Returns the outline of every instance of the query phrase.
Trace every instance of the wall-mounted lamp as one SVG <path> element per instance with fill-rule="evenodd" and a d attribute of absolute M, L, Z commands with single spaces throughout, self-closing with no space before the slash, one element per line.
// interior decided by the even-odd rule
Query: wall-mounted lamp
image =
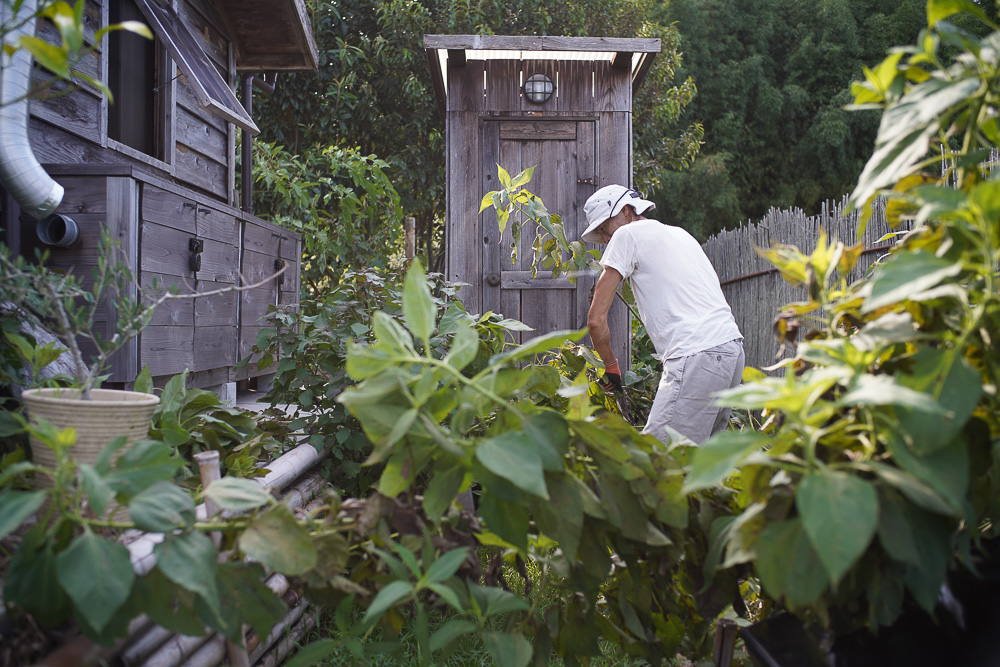
<path fill-rule="evenodd" d="M 540 73 L 535 73 L 528 76 L 522 87 L 522 91 L 529 102 L 536 104 L 543 104 L 551 98 L 555 90 L 555 86 L 552 80 L 547 75 Z"/>
<path fill-rule="evenodd" d="M 52 214 L 37 220 L 36 232 L 40 241 L 45 244 L 57 247 L 68 247 L 74 244 L 79 238 L 79 227 L 75 220 L 66 215 L 58 214 Z"/>

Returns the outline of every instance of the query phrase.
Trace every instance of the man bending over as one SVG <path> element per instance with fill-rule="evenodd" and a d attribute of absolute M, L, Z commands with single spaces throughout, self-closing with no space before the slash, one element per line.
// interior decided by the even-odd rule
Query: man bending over
<path fill-rule="evenodd" d="M 630 278 L 639 313 L 664 369 L 644 431 L 653 435 L 666 444 L 669 440 L 667 425 L 699 444 L 727 425 L 731 410 L 713 405 L 713 394 L 740 384 L 744 363 L 743 339 L 719 284 L 718 276 L 697 241 L 686 230 L 645 218 L 642 214 L 655 206 L 638 192 L 617 184 L 598 189 L 587 201 L 584 209 L 588 225 L 581 239 L 587 242 L 608 244 L 600 261 L 604 269 L 596 284 L 587 322 L 592 342 L 605 365 L 607 378 L 617 392 L 623 391 L 619 364 L 612 351 L 607 317 L 621 279 Z"/>

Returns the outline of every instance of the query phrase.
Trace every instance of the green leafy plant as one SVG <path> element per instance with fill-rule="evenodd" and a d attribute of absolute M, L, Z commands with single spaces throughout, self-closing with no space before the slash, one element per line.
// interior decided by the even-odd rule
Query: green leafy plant
<path fill-rule="evenodd" d="M 599 637 L 652 660 L 674 655 L 681 645 L 693 655 L 704 654 L 712 617 L 740 597 L 735 572 L 707 580 L 701 566 L 709 555 L 709 527 L 715 517 L 731 513 L 732 492 L 682 496 L 683 473 L 693 447 L 680 436 L 669 448 L 635 430 L 615 414 L 601 413 L 591 399 L 590 367 L 564 376 L 553 365 L 531 365 L 530 360 L 584 334 L 580 332 L 555 332 L 491 356 L 484 365 L 473 367 L 481 342 L 470 318 L 457 323 L 448 347 L 439 351 L 429 344 L 441 324 L 419 265 L 410 270 L 403 291 L 403 323 L 380 311 L 373 318 L 374 341 L 371 345 L 348 344 L 347 371 L 359 383 L 338 397 L 356 418 L 375 447 L 365 464 L 384 464 L 377 486 L 380 495 L 400 500 L 417 499 L 430 525 L 445 529 L 455 495 L 475 481 L 483 529 L 476 534 L 480 545 L 501 546 L 520 559 L 533 561 L 558 590 L 559 604 L 544 609 L 531 608 L 509 620 L 508 630 L 532 638 L 531 651 L 513 650 L 522 665 L 533 655 L 543 661 L 553 650 L 572 664 L 600 653 Z"/>
<path fill-rule="evenodd" d="M 842 278 L 857 260 L 861 249 L 823 240 L 808 257 L 789 245 L 764 251 L 788 281 L 807 287 L 808 301 L 789 305 L 780 317 L 809 317 L 815 326 L 787 363 L 783 378 L 764 378 L 728 392 L 720 400 L 769 415 L 763 432 L 724 433 L 711 440 L 694 455 L 685 491 L 710 488 L 726 480 L 737 491 L 740 511 L 715 523 L 718 557 L 708 565 L 719 570 L 752 563 L 767 596 L 800 613 L 814 615 L 837 628 L 890 625 L 911 605 L 932 613 L 949 569 L 961 563 L 971 568 L 983 537 L 996 537 L 1000 509 L 1000 457 L 997 395 L 998 359 L 992 333 L 1000 323 L 996 268 L 1000 253 L 996 233 L 1000 212 L 1000 183 L 983 160 L 997 147 L 996 86 L 1000 79 L 1000 32 L 972 2 L 932 0 L 927 3 L 928 26 L 915 46 L 897 49 L 854 88 L 857 104 L 885 108 L 874 151 L 850 199 L 853 206 L 869 206 L 876 195 L 886 196 L 890 218 L 914 223 L 870 277 L 848 286 Z M 994 30 L 981 40 L 943 20 L 965 10 Z M 944 64 L 940 51 L 948 46 L 960 52 L 951 64 Z"/>
<path fill-rule="evenodd" d="M 253 352 L 261 369 L 277 363 L 271 387 L 265 398 L 274 406 L 288 406 L 291 411 L 290 429 L 306 433 L 313 447 L 330 450 L 332 462 L 329 478 L 348 496 L 362 496 L 377 476 L 377 470 L 361 466 L 373 447 L 357 421 L 335 397 L 354 382 L 345 371 L 349 341 L 367 345 L 375 341 L 372 329 L 374 313 L 381 310 L 398 320 L 402 315 L 402 292 L 397 274 L 373 268 L 345 273 L 336 287 L 313 299 L 306 300 L 297 308 L 279 309 L 270 316 L 274 328 L 262 331 Z M 455 299 L 457 286 L 446 283 L 438 273 L 428 278 L 434 306 L 443 323 L 429 343 L 435 349 L 444 351 L 459 322 L 471 319 Z M 489 356 L 498 352 L 512 339 L 511 332 L 528 330 L 523 324 L 488 313 L 474 322 L 483 342 L 478 362 L 483 364 Z"/>
<path fill-rule="evenodd" d="M 304 293 L 320 299 L 328 289 L 351 277 L 342 275 L 348 271 L 362 271 L 372 268 L 387 268 L 393 255 L 402 254 L 402 212 L 400 198 L 386 172 L 389 165 L 373 156 L 364 156 L 359 151 L 332 146 L 302 155 L 294 155 L 276 144 L 255 141 L 253 158 L 255 181 L 264 186 L 254 196 L 261 215 L 280 225 L 298 232 L 302 239 L 301 283 Z"/>
<path fill-rule="evenodd" d="M 60 431 L 44 423 L 23 425 L 37 440 L 55 452 L 58 464 L 53 470 L 27 462 L 5 460 L 0 476 L 0 540 L 19 528 L 23 534 L 5 569 L 4 601 L 53 628 L 71 619 L 86 636 L 103 643 L 125 636 L 130 619 L 144 613 L 168 629 L 187 634 L 202 634 L 207 626 L 238 642 L 244 622 L 266 634 L 285 607 L 262 583 L 263 568 L 237 560 L 218 561 L 219 553 L 206 533 L 219 530 L 229 535 L 254 531 L 274 513 L 267 510 L 226 520 L 196 521 L 195 503 L 191 494 L 171 481 L 183 463 L 166 443 L 145 439 L 123 452 L 124 437 L 108 443 L 94 465 L 76 463 L 67 453 L 76 440 L 73 428 Z M 205 489 L 205 495 L 227 510 L 245 511 L 278 506 L 260 486 L 248 480 L 224 478 Z M 155 548 L 157 567 L 142 576 L 134 574 L 128 550 L 107 531 L 132 528 L 166 534 Z M 28 474 L 48 481 L 27 491 L 19 480 Z M 25 529 L 20 525 L 37 512 L 37 521 Z"/>
<path fill-rule="evenodd" d="M 218 451 L 223 468 L 222 472 L 234 477 L 249 478 L 265 476 L 269 470 L 262 465 L 282 449 L 280 443 L 258 427 L 258 416 L 247 411 L 225 406 L 214 392 L 186 386 L 188 374 L 186 370 L 167 381 L 161 393 L 161 401 L 156 406 L 148 434 L 149 438 L 162 441 L 174 449 L 184 462 L 191 462 L 195 454 L 205 451 Z M 147 366 L 136 379 L 134 390 L 146 393 L 153 393 L 152 379 Z M 198 483 L 193 471 L 186 463 L 182 471 L 192 485 Z"/>

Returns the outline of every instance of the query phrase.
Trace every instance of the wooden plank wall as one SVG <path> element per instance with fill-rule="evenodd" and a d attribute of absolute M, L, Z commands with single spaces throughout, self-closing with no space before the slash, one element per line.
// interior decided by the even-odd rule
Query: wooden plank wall
<path fill-rule="evenodd" d="M 598 188 L 613 183 L 631 184 L 631 85 L 628 69 L 615 69 L 606 61 L 561 61 L 469 60 L 464 67 L 449 67 L 446 113 L 447 156 L 446 275 L 449 280 L 470 283 L 460 294 L 470 312 L 521 312 L 499 286 L 488 285 L 486 276 L 500 272 L 502 263 L 509 262 L 509 249 L 495 250 L 501 241 L 492 208 L 475 218 L 484 193 L 498 188 L 495 164 L 508 168 L 499 152 L 499 124 L 487 122 L 504 118 L 525 118 L 594 120 L 595 132 L 578 135 L 577 142 L 590 142 L 595 158 L 589 163 L 578 160 L 574 203 L 545 201 L 550 210 L 567 217 L 565 210 L 576 206 L 580 218 L 584 200 Z M 548 74 L 557 85 L 557 94 L 543 105 L 530 104 L 520 94 L 521 78 L 537 71 Z M 628 360 L 629 314 L 622 304 L 615 304 L 610 315 L 613 345 L 620 359 Z M 575 296 L 575 317 L 584 322 L 593 278 L 581 280 Z M 530 230 L 525 230 L 525 246 L 530 248 Z"/>
<path fill-rule="evenodd" d="M 163 157 L 147 156 L 109 139 L 107 129 L 107 104 L 93 87 L 81 83 L 79 90 L 48 100 L 31 103 L 30 138 L 41 163 L 129 165 L 180 184 L 195 188 L 224 203 L 232 203 L 235 173 L 235 132 L 231 125 L 200 106 L 183 72 L 172 65 L 161 70 L 161 94 L 169 97 L 162 131 L 167 145 Z M 179 14 L 213 64 L 231 85 L 235 85 L 236 71 L 232 45 L 223 20 L 209 0 L 182 0 L 177 6 Z M 108 3 L 116 0 L 87 0 L 85 16 L 88 44 L 92 44 L 95 30 L 108 21 Z M 105 41 L 81 62 L 81 71 L 107 83 L 109 67 Z M 47 22 L 39 22 L 39 35 L 53 41 L 59 39 L 57 31 Z M 36 67 L 36 79 L 48 78 L 48 72 Z M 66 87 L 60 84 L 55 90 L 61 91 Z"/>

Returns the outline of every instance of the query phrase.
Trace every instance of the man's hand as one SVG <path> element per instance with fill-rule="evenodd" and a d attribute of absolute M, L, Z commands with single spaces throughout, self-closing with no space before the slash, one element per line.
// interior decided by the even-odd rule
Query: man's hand
<path fill-rule="evenodd" d="M 605 392 L 609 392 L 613 391 L 619 394 L 623 394 L 624 390 L 621 375 L 617 373 L 606 372 L 604 375 L 602 386 Z"/>
<path fill-rule="evenodd" d="M 613 391 L 619 394 L 623 394 L 624 390 L 619 365 L 617 361 L 607 366 L 606 366 L 604 375 L 601 382 L 602 389 L 608 393 Z"/>

